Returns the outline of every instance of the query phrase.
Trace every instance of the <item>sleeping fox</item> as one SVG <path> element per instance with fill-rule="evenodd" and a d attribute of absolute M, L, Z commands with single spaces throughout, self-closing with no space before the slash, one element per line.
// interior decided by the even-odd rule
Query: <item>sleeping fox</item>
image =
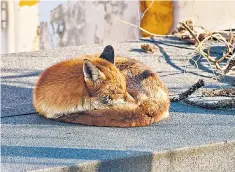
<path fill-rule="evenodd" d="M 127 127 L 144 126 L 149 125 L 162 119 L 168 117 L 170 102 L 168 91 L 164 84 L 159 78 L 156 73 L 152 72 L 151 69 L 139 61 L 122 57 L 114 57 L 114 51 L 111 45 L 105 47 L 101 55 L 88 55 L 73 59 L 66 60 L 52 66 L 47 69 L 40 75 L 33 92 L 33 103 L 37 112 L 49 118 L 64 122 L 76 123 L 88 125 L 103 126 Z"/>

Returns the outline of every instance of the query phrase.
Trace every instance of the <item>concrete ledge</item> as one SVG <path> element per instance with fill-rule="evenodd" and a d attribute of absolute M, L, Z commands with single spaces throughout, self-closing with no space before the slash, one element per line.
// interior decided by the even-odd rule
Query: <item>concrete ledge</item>
<path fill-rule="evenodd" d="M 235 153 L 235 109 L 224 109 L 210 110 L 188 105 L 183 103 L 171 103 L 170 118 L 150 126 L 135 128 L 113 128 L 78 125 L 61 123 L 47 119 L 35 113 L 32 103 L 32 89 L 41 71 L 51 65 L 64 59 L 75 57 L 80 55 L 101 52 L 105 45 L 93 45 L 89 46 L 69 47 L 54 49 L 50 51 L 43 51 L 2 55 L 1 86 L 2 90 L 1 111 L 1 170 L 5 172 L 34 171 L 145 171 L 234 171 Z M 193 52 L 193 47 L 180 40 L 159 38 L 155 40 L 133 41 L 113 44 L 117 54 L 140 60 L 153 68 L 165 82 L 169 88 L 170 94 L 175 95 L 185 90 L 199 79 L 205 79 L 206 88 L 227 87 L 226 83 L 219 83 L 210 78 L 214 75 L 208 70 L 206 61 L 202 59 L 198 61 L 199 69 L 194 67 L 189 63 L 187 73 L 184 73 L 186 59 Z M 147 42 L 155 44 L 157 51 L 153 54 L 147 54 L 140 49 L 140 45 Z M 213 56 L 219 54 L 222 47 L 218 44 L 217 49 L 211 51 Z"/>
<path fill-rule="evenodd" d="M 72 172 L 76 171 L 83 172 L 98 172 L 96 171 L 105 172 L 133 172 L 156 171 L 167 172 L 172 171 L 176 172 L 177 171 L 181 172 L 186 171 L 202 171 L 206 172 L 213 171 L 233 171 L 235 167 L 235 149 L 235 141 L 230 142 L 224 142 L 196 147 L 178 149 L 159 152 L 148 153 L 142 154 L 144 155 L 132 156 L 127 158 L 115 159 L 116 160 L 97 161 L 89 162 L 67 167 L 59 167 L 40 170 L 36 170 L 35 172 Z"/>

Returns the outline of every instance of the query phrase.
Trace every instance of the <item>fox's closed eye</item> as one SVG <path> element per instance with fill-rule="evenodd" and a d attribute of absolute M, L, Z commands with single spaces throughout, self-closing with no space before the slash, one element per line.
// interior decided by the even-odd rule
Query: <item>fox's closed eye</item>
<path fill-rule="evenodd" d="M 105 96 L 100 97 L 100 99 L 103 104 L 107 104 L 111 103 L 112 99 L 109 95 L 105 95 Z"/>

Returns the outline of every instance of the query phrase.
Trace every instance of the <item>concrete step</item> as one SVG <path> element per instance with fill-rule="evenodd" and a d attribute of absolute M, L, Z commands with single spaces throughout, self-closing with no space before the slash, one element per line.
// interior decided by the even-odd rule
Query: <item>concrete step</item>
<path fill-rule="evenodd" d="M 64 59 L 92 53 L 101 52 L 104 45 L 98 45 L 60 48 L 47 51 L 43 51 L 2 55 L 1 76 L 2 99 L 1 104 L 1 171 L 28 171 L 145 171 L 235 171 L 235 109 L 227 109 L 209 110 L 181 103 L 171 103 L 170 118 L 150 126 L 135 128 L 114 128 L 89 126 L 61 123 L 47 119 L 35 113 L 32 103 L 32 89 L 41 71 L 51 65 Z M 146 54 L 140 50 L 140 45 L 147 42 L 135 41 L 113 44 L 117 54 L 140 60 L 152 67 L 161 77 L 169 88 L 171 94 L 175 95 L 185 90 L 200 78 L 205 80 L 207 88 L 218 87 L 218 83 L 211 79 L 212 74 L 207 72 L 204 61 L 198 63 L 202 66 L 199 70 L 192 67 L 188 67 L 188 72 L 184 74 L 185 61 L 194 48 L 181 41 L 163 38 L 156 40 L 158 49 L 154 54 Z M 220 83 L 220 86 L 226 86 L 226 83 Z"/>

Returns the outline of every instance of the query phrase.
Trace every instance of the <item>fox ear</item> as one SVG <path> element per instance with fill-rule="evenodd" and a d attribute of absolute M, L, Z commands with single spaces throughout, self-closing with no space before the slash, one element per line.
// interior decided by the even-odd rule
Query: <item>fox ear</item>
<path fill-rule="evenodd" d="M 100 58 L 104 59 L 114 64 L 114 50 L 112 46 L 110 45 L 109 45 L 105 47 L 101 55 L 100 54 Z"/>
<path fill-rule="evenodd" d="M 102 72 L 90 61 L 86 59 L 85 59 L 83 64 L 83 68 L 84 78 L 85 82 L 89 83 L 96 84 L 100 82 L 105 79 L 106 79 L 106 78 L 103 72 Z"/>

